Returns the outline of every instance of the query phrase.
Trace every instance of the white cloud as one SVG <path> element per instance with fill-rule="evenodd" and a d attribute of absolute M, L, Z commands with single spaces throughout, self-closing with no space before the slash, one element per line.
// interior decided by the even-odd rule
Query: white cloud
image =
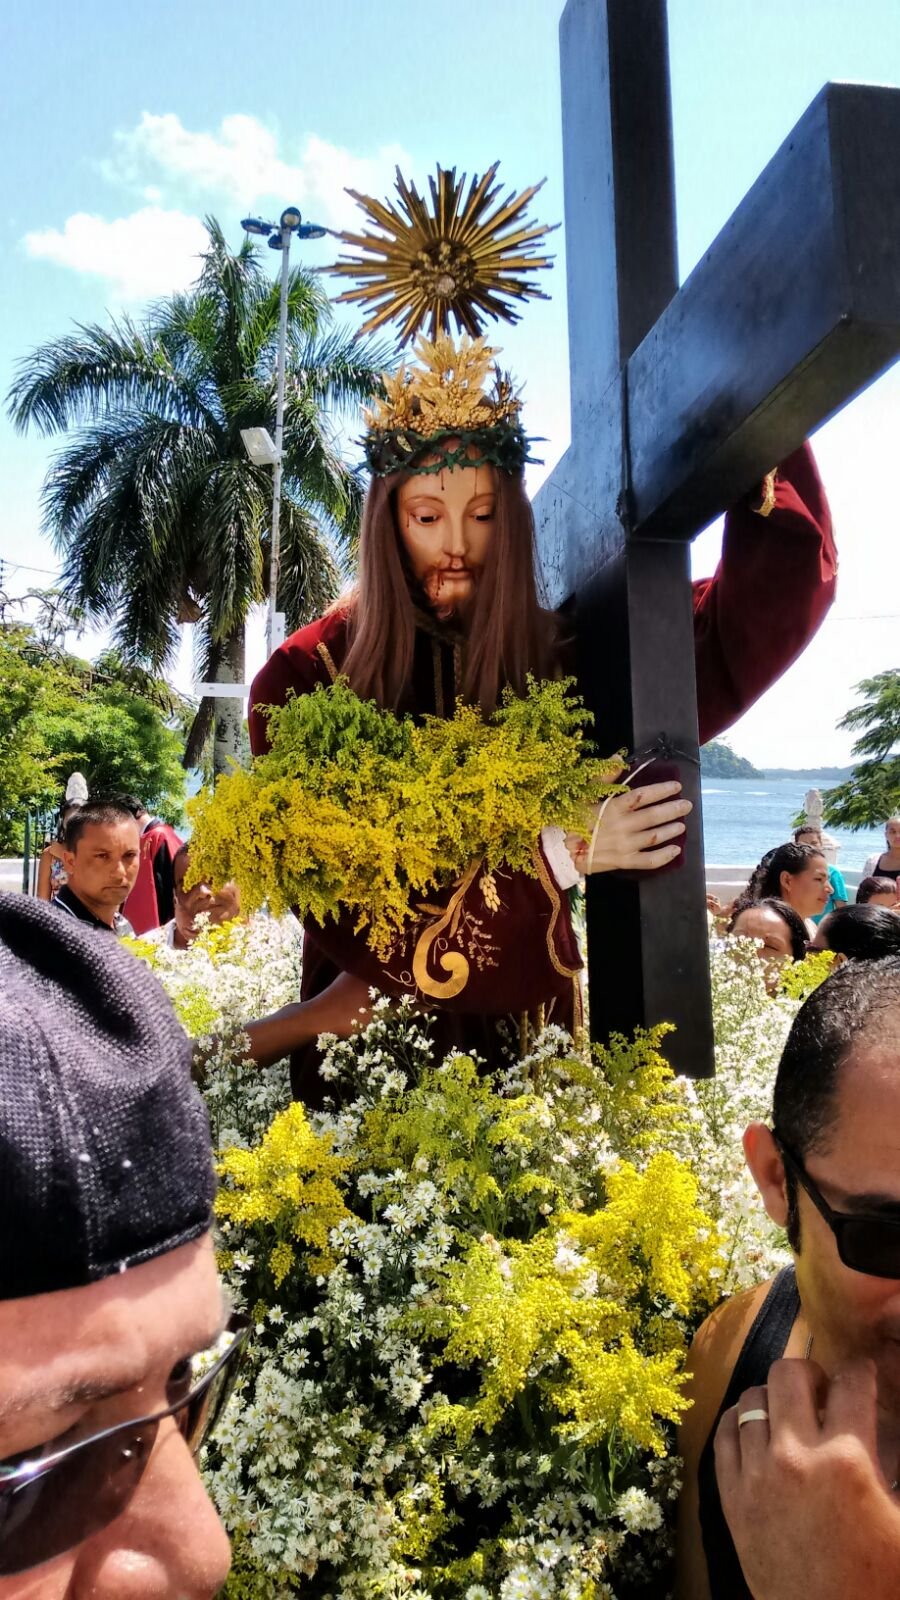
<path fill-rule="evenodd" d="M 385 146 L 372 156 L 362 158 L 313 134 L 306 137 L 293 160 L 283 158 L 275 134 L 255 117 L 237 114 L 224 118 L 216 132 L 190 131 L 174 113 L 159 115 L 145 112 L 133 130 L 116 134 L 116 155 L 102 166 L 108 180 L 129 186 L 143 203 L 137 211 L 111 220 L 89 213 L 73 213 L 62 226 L 27 233 L 23 242 L 29 255 L 105 281 L 114 300 L 129 304 L 184 288 L 197 278 L 198 257 L 208 241 L 200 216 L 210 210 L 219 215 L 228 236 L 236 240 L 237 223 L 246 210 L 277 216 L 286 204 L 298 204 L 307 218 L 334 229 L 357 225 L 360 213 L 344 189 L 348 187 L 381 196 L 391 188 L 395 165 L 409 166 L 409 157 L 400 146 Z"/>
<path fill-rule="evenodd" d="M 198 275 L 198 257 L 209 241 L 200 218 L 151 204 L 127 216 L 110 221 L 96 215 L 78 212 L 67 219 L 62 229 L 50 228 L 26 234 L 24 242 L 28 255 L 108 281 L 115 298 L 124 301 L 145 300 L 187 287 Z"/>
<path fill-rule="evenodd" d="M 268 209 L 277 215 L 287 203 L 297 204 L 310 218 L 331 227 L 345 227 L 359 217 L 354 203 L 343 191 L 348 187 L 380 195 L 391 187 L 395 165 L 409 166 L 409 157 L 400 145 L 383 147 L 372 156 L 362 157 L 314 135 L 308 135 L 295 153 L 281 152 L 276 134 L 252 115 L 234 114 L 224 118 L 215 132 L 186 129 L 178 115 L 144 112 L 136 128 L 116 135 L 116 155 L 103 167 L 108 178 L 137 186 L 146 192 L 148 182 L 178 196 L 180 203 L 189 196 L 208 201 L 227 200 L 237 208 Z"/>

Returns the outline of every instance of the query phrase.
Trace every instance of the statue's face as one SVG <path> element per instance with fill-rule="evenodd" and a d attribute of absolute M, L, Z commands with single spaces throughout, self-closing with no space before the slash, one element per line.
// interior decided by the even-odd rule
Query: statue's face
<path fill-rule="evenodd" d="M 490 466 L 462 467 L 411 476 L 398 490 L 397 505 L 398 531 L 412 568 L 437 616 L 446 619 L 464 609 L 474 596 L 495 527 L 496 505 L 496 471 Z"/>

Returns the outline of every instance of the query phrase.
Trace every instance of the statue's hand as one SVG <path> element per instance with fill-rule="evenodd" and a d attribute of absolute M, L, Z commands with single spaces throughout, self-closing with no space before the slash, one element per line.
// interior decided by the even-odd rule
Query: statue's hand
<path fill-rule="evenodd" d="M 613 797 L 595 811 L 596 823 L 590 840 L 569 834 L 566 842 L 576 864 L 583 873 L 623 870 L 653 870 L 668 865 L 679 853 L 686 824 L 682 820 L 693 810 L 691 802 L 681 798 L 681 784 L 675 780 L 651 785 Z"/>

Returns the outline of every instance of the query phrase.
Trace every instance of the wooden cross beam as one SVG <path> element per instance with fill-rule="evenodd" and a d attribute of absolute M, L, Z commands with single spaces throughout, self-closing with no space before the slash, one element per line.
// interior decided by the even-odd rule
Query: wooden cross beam
<path fill-rule="evenodd" d="M 534 500 L 541 562 L 552 605 L 572 604 L 576 615 L 580 685 L 596 717 L 600 747 L 641 749 L 663 731 L 693 759 L 683 763 L 685 791 L 695 804 L 685 865 L 667 876 L 626 882 L 601 875 L 588 884 L 588 952 L 593 1036 L 667 1019 L 678 1025 L 669 1053 L 678 1070 L 700 1077 L 713 1071 L 688 541 L 889 365 L 900 352 L 900 90 L 829 84 L 822 90 L 681 289 L 677 285 L 671 116 L 665 0 L 569 0 L 560 24 L 573 444 Z"/>

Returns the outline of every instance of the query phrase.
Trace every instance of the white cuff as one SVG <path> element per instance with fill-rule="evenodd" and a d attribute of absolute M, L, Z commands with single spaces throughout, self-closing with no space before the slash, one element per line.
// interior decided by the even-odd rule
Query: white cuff
<path fill-rule="evenodd" d="M 540 841 L 548 864 L 559 889 L 565 891 L 577 885 L 581 880 L 581 875 L 565 842 L 565 833 L 560 826 L 546 826 L 541 830 Z"/>

